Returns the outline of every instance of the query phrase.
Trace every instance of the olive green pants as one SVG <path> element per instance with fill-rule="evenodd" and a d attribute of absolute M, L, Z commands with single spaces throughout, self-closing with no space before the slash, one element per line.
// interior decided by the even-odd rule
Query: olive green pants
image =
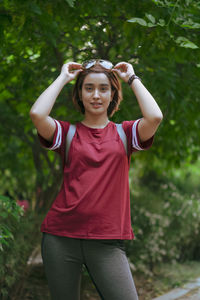
<path fill-rule="evenodd" d="M 82 267 L 84 264 L 96 288 L 98 293 L 103 300 L 138 300 L 138 298 L 134 283 L 124 248 L 124 240 L 109 240 L 79 239 L 57 236 L 45 233 L 43 233 L 42 244 L 42 256 L 46 275 L 52 299 L 53 300 L 80 300 L 80 291 Z"/>

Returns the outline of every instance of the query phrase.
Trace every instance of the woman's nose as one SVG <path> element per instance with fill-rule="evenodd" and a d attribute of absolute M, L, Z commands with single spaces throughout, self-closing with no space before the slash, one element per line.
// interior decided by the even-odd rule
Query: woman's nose
<path fill-rule="evenodd" d="M 95 88 L 93 97 L 95 98 L 99 98 L 99 92 L 97 88 L 96 90 Z"/>

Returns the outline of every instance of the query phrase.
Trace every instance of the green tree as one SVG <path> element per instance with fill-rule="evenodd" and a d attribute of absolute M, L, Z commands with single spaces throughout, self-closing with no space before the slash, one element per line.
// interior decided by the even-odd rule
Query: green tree
<path fill-rule="evenodd" d="M 198 112 L 200 88 L 198 80 L 200 73 L 200 38 L 199 31 L 200 25 L 199 14 L 200 6 L 198 1 L 190 0 L 177 1 L 111 0 L 103 0 L 97 3 L 91 0 L 87 1 L 74 0 L 62 1 L 46 1 L 30 0 L 26 1 L 10 0 L 3 0 L 0 5 L 0 20 L 1 24 L 0 37 L 1 46 L 0 51 L 1 62 L 0 75 L 0 110 L 1 120 L 0 135 L 1 149 L 0 156 L 1 166 L 0 175 L 2 179 L 0 186 L 0 193 L 9 191 L 12 197 L 16 198 L 19 192 L 25 197 L 32 201 L 33 208 L 40 210 L 48 207 L 55 196 L 55 186 L 59 188 L 61 181 L 61 172 L 60 161 L 53 153 L 49 153 L 40 147 L 36 132 L 29 118 L 29 110 L 33 103 L 40 94 L 57 76 L 63 63 L 67 61 L 76 61 L 80 62 L 95 57 L 108 59 L 116 63 L 123 60 L 133 63 L 136 71 L 158 102 L 164 114 L 164 120 L 156 137 L 153 149 L 135 157 L 147 165 L 151 155 L 151 167 L 159 160 L 163 161 L 163 168 L 179 164 L 186 159 L 195 160 L 198 156 L 200 135 L 199 131 L 200 119 Z M 72 91 L 72 85 L 68 84 L 63 90 L 51 114 L 56 118 L 73 122 L 80 120 L 80 116 L 73 107 L 71 99 Z M 140 117 L 139 108 L 131 90 L 123 83 L 124 93 L 124 100 L 121 106 L 121 110 L 113 117 L 114 121 L 130 120 Z"/>

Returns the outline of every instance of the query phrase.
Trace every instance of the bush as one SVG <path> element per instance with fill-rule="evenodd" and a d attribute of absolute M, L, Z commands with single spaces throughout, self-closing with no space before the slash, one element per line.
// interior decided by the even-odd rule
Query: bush
<path fill-rule="evenodd" d="M 173 182 L 173 178 L 169 179 L 163 176 L 158 179 L 152 174 L 135 187 L 132 203 L 132 214 L 133 226 L 136 237 L 134 240 L 127 244 L 127 251 L 129 256 L 134 263 L 137 269 L 143 272 L 151 275 L 155 265 L 163 261 L 170 262 L 199 259 L 198 253 L 200 241 L 200 196 L 198 192 L 190 193 L 184 193 L 180 183 L 178 185 Z"/>
<path fill-rule="evenodd" d="M 16 201 L 7 197 L 3 196 L 0 195 L 0 246 L 0 251 L 3 251 L 6 247 L 4 246 L 10 247 L 14 238 L 13 233 L 20 222 L 22 216 L 23 216 L 24 212 L 22 208 L 18 205 L 17 205 Z"/>
<path fill-rule="evenodd" d="M 28 258 L 35 244 L 35 235 L 31 234 L 34 232 L 34 219 L 31 213 L 24 214 L 23 210 L 20 206 L 16 204 L 16 201 L 7 197 L 0 196 L 0 259 L 0 299 L 9 299 L 11 291 L 15 285 L 18 280 L 23 276 L 25 268 L 26 267 Z"/>

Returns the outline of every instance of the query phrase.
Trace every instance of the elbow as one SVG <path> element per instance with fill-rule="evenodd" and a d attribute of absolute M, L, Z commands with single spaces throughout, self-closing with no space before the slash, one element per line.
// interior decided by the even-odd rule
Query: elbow
<path fill-rule="evenodd" d="M 161 123 L 163 119 L 163 115 L 161 111 L 160 113 L 155 116 L 155 118 L 154 118 L 156 123 L 160 124 Z"/>
<path fill-rule="evenodd" d="M 152 115 L 151 117 L 147 119 L 149 123 L 150 124 L 154 125 L 159 126 L 160 123 L 162 122 L 163 116 L 162 112 L 158 113 L 156 115 Z"/>
<path fill-rule="evenodd" d="M 41 119 L 42 116 L 37 112 L 39 111 L 37 111 L 33 108 L 32 108 L 29 113 L 31 120 L 34 121 L 40 119 Z"/>
<path fill-rule="evenodd" d="M 153 117 L 153 122 L 158 124 L 158 125 L 162 122 L 163 118 L 163 115 L 161 110 L 159 109 L 155 111 Z"/>
<path fill-rule="evenodd" d="M 29 113 L 31 120 L 33 120 L 37 117 L 37 113 L 33 110 L 35 109 L 31 109 Z"/>

